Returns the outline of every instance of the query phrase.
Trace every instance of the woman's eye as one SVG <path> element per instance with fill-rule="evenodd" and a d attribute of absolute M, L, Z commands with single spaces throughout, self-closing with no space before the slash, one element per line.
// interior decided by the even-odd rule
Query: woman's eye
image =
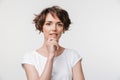
<path fill-rule="evenodd" d="M 63 27 L 63 24 L 59 23 L 57 25 L 61 27 Z"/>
<path fill-rule="evenodd" d="M 47 26 L 48 24 L 48 26 L 52 24 L 50 23 L 46 23 Z"/>

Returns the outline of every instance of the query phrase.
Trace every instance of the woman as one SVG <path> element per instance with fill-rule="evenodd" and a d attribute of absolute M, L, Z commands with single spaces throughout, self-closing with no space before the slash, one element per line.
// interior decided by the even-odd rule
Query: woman
<path fill-rule="evenodd" d="M 58 6 L 54 6 L 44 9 L 38 16 L 37 14 L 34 20 L 33 20 L 35 24 L 36 29 L 43 33 L 44 37 L 44 41 L 43 46 L 27 54 L 23 57 L 22 65 L 26 73 L 27 79 L 28 80 L 84 80 L 84 77 L 82 69 L 81 61 L 81 57 L 76 51 L 71 49 L 65 48 L 59 45 L 59 40 L 62 34 L 69 29 L 69 25 L 71 24 L 71 19 L 70 21 L 69 16 L 66 10 L 63 9 Z"/>

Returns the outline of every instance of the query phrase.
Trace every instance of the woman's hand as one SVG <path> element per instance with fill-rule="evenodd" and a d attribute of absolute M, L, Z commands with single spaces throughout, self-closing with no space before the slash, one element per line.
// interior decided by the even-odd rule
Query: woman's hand
<path fill-rule="evenodd" d="M 49 38 L 51 39 L 48 39 L 47 44 L 47 48 L 49 55 L 50 58 L 53 58 L 55 56 L 56 52 L 57 49 L 58 51 L 59 47 L 57 40 L 53 38 Z"/>

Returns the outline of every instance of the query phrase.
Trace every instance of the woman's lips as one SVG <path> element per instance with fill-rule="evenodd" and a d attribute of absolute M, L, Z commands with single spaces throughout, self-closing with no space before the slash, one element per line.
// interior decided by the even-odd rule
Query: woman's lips
<path fill-rule="evenodd" d="M 50 33 L 50 36 L 53 37 L 57 37 L 58 34 L 56 33 Z"/>

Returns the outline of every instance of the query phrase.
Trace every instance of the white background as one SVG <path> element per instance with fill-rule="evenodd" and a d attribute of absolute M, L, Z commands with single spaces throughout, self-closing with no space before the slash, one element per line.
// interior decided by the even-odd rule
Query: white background
<path fill-rule="evenodd" d="M 58 5 L 65 9 L 69 12 L 70 17 L 72 21 L 72 24 L 69 31 L 64 34 L 63 35 L 61 39 L 60 43 L 66 47 L 75 49 L 80 52 L 83 58 L 83 69 L 86 80 L 120 80 L 120 0 L 0 0 L 0 80 L 26 80 L 26 78 L 25 73 L 20 64 L 22 56 L 23 56 L 25 52 L 30 51 L 34 49 L 36 49 L 42 45 L 43 38 L 41 34 L 39 35 L 38 31 L 36 31 L 33 23 L 32 22 L 34 15 L 35 14 L 39 13 L 42 9 L 52 5 Z"/>

